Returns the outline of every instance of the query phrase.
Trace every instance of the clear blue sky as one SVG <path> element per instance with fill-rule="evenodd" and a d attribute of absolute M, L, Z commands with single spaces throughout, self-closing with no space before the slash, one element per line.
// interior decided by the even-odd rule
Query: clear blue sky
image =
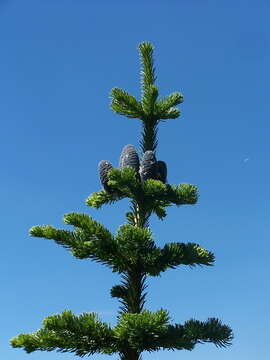
<path fill-rule="evenodd" d="M 22 349 L 12 349 L 7 341 L 20 332 L 34 332 L 46 316 L 69 309 L 75 312 L 97 311 L 104 320 L 114 324 L 118 303 L 108 295 L 111 286 L 117 283 L 118 277 L 102 266 L 89 261 L 77 260 L 52 241 L 28 237 L 28 230 L 32 225 L 49 224 L 61 227 L 63 213 L 75 211 L 86 212 L 103 223 L 113 231 L 123 222 L 127 203 L 106 207 L 100 212 L 85 206 L 84 201 L 90 193 L 100 188 L 96 166 L 101 159 L 109 159 L 116 167 L 122 146 L 130 143 L 138 146 L 140 131 L 139 121 L 114 115 L 109 108 L 109 90 L 116 85 L 139 97 L 139 62 L 136 48 L 140 41 L 154 42 L 158 83 L 162 96 L 174 91 L 182 91 L 185 97 L 181 118 L 160 125 L 158 157 L 168 163 L 170 183 L 190 182 L 200 187 L 199 205 L 170 209 L 168 218 L 162 223 L 153 218 L 152 226 L 156 241 L 160 244 L 171 241 L 196 242 L 217 254 L 214 268 L 181 268 L 149 280 L 149 300 L 146 307 L 155 310 L 161 307 L 169 310 L 174 322 L 182 322 L 193 317 L 203 320 L 213 316 L 232 326 L 235 336 L 233 346 L 224 350 L 215 348 L 213 344 L 198 345 L 194 351 L 145 354 L 144 359 L 167 359 L 248 360 L 269 358 L 269 251 L 270 172 L 269 167 L 269 71 L 270 55 L 269 0 L 216 1 L 212 0 L 154 1 L 20 0 L 0 0 L 0 85 L 1 223 L 1 295 L 0 358 L 7 360 L 46 360 L 75 359 L 73 355 L 37 352 L 27 356 Z M 94 359 L 106 359 L 104 355 Z"/>

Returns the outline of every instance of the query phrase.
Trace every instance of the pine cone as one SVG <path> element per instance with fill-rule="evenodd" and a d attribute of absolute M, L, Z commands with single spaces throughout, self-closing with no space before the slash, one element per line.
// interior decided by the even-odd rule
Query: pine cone
<path fill-rule="evenodd" d="M 162 181 L 164 183 L 168 182 L 167 181 L 167 166 L 165 162 L 160 160 L 158 161 L 157 162 L 157 168 L 156 179 Z"/>
<path fill-rule="evenodd" d="M 101 183 L 104 188 L 105 191 L 110 192 L 110 188 L 108 185 L 108 171 L 112 169 L 114 169 L 113 168 L 112 164 L 109 161 L 103 160 L 99 162 L 98 166 L 100 179 Z"/>
<path fill-rule="evenodd" d="M 154 152 L 149 150 L 145 152 L 142 158 L 140 168 L 140 176 L 142 181 L 144 181 L 151 178 L 154 179 L 156 178 L 157 168 L 157 163 L 156 159 L 155 154 Z"/>
<path fill-rule="evenodd" d="M 135 148 L 133 145 L 126 145 L 123 149 L 120 157 L 119 164 L 120 169 L 122 169 L 125 167 L 129 166 L 132 167 L 137 173 L 139 170 L 139 158 Z"/>

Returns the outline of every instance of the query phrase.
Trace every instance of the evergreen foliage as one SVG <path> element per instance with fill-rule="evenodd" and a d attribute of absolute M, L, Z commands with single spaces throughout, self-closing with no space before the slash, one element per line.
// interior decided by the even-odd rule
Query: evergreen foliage
<path fill-rule="evenodd" d="M 111 204 L 124 198 L 130 198 L 130 210 L 126 215 L 127 222 L 119 227 L 114 235 L 101 224 L 88 215 L 81 213 L 69 213 L 64 216 L 64 223 L 73 227 L 71 230 L 57 229 L 52 226 L 35 226 L 30 229 L 30 235 L 52 240 L 70 251 L 75 258 L 83 259 L 88 258 L 101 263 L 120 275 L 121 279 L 120 284 L 114 285 L 111 290 L 111 297 L 118 299 L 120 303 L 117 324 L 113 327 L 101 321 L 95 313 L 84 313 L 78 316 L 67 310 L 60 314 L 47 317 L 44 321 L 41 329 L 31 334 L 21 334 L 11 340 L 12 346 L 22 348 L 29 353 L 37 350 L 50 351 L 71 352 L 79 356 L 91 355 L 96 353 L 105 354 L 118 354 L 120 360 L 139 360 L 143 351 L 153 352 L 161 349 L 178 350 L 192 350 L 196 344 L 211 342 L 220 347 L 228 346 L 232 339 L 232 330 L 215 318 L 210 318 L 204 322 L 192 319 L 182 324 L 172 324 L 167 310 L 161 309 L 154 312 L 145 309 L 147 278 L 151 276 L 158 276 L 167 269 L 174 269 L 181 265 L 187 265 L 191 267 L 198 265 L 212 266 L 214 262 L 214 254 L 194 243 L 185 243 L 175 242 L 167 243 L 161 248 L 156 245 L 149 225 L 150 216 L 154 214 L 161 220 L 166 217 L 166 207 L 174 205 L 196 204 L 198 197 L 198 191 L 195 185 L 187 184 L 171 185 L 167 183 L 167 166 L 164 161 L 156 160 L 157 136 L 158 125 L 161 121 L 177 118 L 181 112 L 175 107 L 183 102 L 183 96 L 176 92 L 164 98 L 159 97 L 153 60 L 153 46 L 145 41 L 138 46 L 141 59 L 141 101 L 122 89 L 114 88 L 111 93 L 111 107 L 114 112 L 127 117 L 140 119 L 142 124 L 141 159 L 133 145 L 125 145 L 120 156 L 119 169 L 114 168 L 109 161 L 102 160 L 99 164 L 99 175 L 103 189 L 90 195 L 85 204 L 98 209 L 107 204 Z"/>

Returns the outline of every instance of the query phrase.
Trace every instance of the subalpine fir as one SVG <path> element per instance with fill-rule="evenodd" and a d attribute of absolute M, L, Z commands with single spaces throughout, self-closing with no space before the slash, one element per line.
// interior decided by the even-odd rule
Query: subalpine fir
<path fill-rule="evenodd" d="M 140 157 L 133 145 L 126 145 L 122 150 L 118 168 L 114 168 L 109 161 L 100 161 L 99 166 L 99 174 L 103 189 L 90 195 L 86 201 L 87 205 L 98 209 L 107 204 L 112 204 L 124 198 L 130 199 L 130 208 L 126 215 L 126 221 L 114 235 L 100 223 L 84 213 L 69 213 L 64 216 L 64 223 L 73 226 L 72 230 L 57 229 L 52 226 L 35 226 L 30 229 L 31 236 L 51 239 L 68 250 L 78 259 L 91 259 L 108 267 L 120 275 L 120 283 L 111 287 L 110 296 L 119 300 L 120 306 L 116 325 L 113 327 L 99 319 L 97 314 L 89 312 L 77 315 L 66 309 L 62 314 L 48 316 L 43 322 L 42 328 L 31 334 L 21 334 L 11 340 L 12 347 L 22 347 L 28 354 L 36 350 L 70 352 L 80 356 L 88 356 L 96 353 L 112 355 L 117 353 L 120 360 L 140 360 L 144 351 L 153 352 L 161 349 L 174 350 L 191 350 L 199 343 L 211 342 L 220 347 L 228 346 L 232 339 L 232 330 L 215 318 L 209 318 L 205 321 L 191 319 L 182 324 L 172 324 L 167 310 L 152 311 L 145 309 L 147 279 L 152 276 L 158 276 L 167 269 L 174 269 L 182 265 L 194 266 L 199 265 L 211 266 L 214 262 L 214 254 L 195 243 L 183 243 L 177 242 L 167 243 L 161 248 L 155 244 L 149 225 L 150 216 L 154 214 L 160 219 L 166 218 L 166 207 L 173 205 L 196 204 L 198 196 L 197 187 L 189 184 L 171 185 L 167 182 L 167 167 L 164 161 L 156 159 L 158 125 L 165 120 L 178 118 L 181 112 L 175 107 L 183 102 L 183 97 L 178 91 L 163 98 L 159 96 L 153 61 L 153 47 L 151 43 L 145 42 L 139 45 L 141 64 L 141 101 L 122 89 L 113 88 L 111 94 L 111 109 L 118 114 L 139 119 L 142 127 L 140 145 Z"/>

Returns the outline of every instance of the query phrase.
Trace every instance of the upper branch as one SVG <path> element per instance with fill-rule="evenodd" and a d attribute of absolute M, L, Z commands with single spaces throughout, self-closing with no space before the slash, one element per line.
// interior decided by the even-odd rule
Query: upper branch
<path fill-rule="evenodd" d="M 127 167 L 120 170 L 118 169 L 113 169 L 108 172 L 108 183 L 113 194 L 109 194 L 104 191 L 97 192 L 90 195 L 86 202 L 90 206 L 99 208 L 103 205 L 126 197 L 132 199 L 138 204 L 142 204 L 145 212 L 145 216 L 155 213 L 162 220 L 166 215 L 166 207 L 174 204 L 178 206 L 186 204 L 196 204 L 198 197 L 198 190 L 195 185 L 187 184 L 173 185 L 165 184 L 161 181 L 152 179 L 149 179 L 143 182 L 139 180 L 135 170 L 130 167 Z M 132 219 L 133 213 L 128 213 L 127 216 L 130 222 L 135 225 L 135 221 L 132 223 Z"/>
<path fill-rule="evenodd" d="M 153 56 L 153 46 L 151 43 L 147 42 L 142 42 L 144 43 L 139 44 L 139 51 L 141 62 L 142 69 L 141 70 L 141 79 L 142 97 L 144 97 L 150 86 L 153 85 L 156 79 L 155 72 Z"/>
<path fill-rule="evenodd" d="M 159 91 L 157 86 L 155 83 L 156 79 L 153 54 L 153 45 L 148 42 L 142 42 L 139 46 L 139 52 L 141 63 L 141 102 L 127 92 L 118 88 L 113 88 L 111 92 L 111 109 L 118 114 L 123 115 L 129 118 L 137 118 L 142 120 L 142 137 L 140 142 L 142 151 L 143 153 L 148 150 L 155 151 L 158 143 L 157 137 L 158 125 L 160 121 L 168 119 L 176 119 L 180 114 L 180 110 L 174 107 L 183 102 L 183 95 L 177 92 L 173 93 L 168 96 L 163 98 L 159 98 Z"/>

